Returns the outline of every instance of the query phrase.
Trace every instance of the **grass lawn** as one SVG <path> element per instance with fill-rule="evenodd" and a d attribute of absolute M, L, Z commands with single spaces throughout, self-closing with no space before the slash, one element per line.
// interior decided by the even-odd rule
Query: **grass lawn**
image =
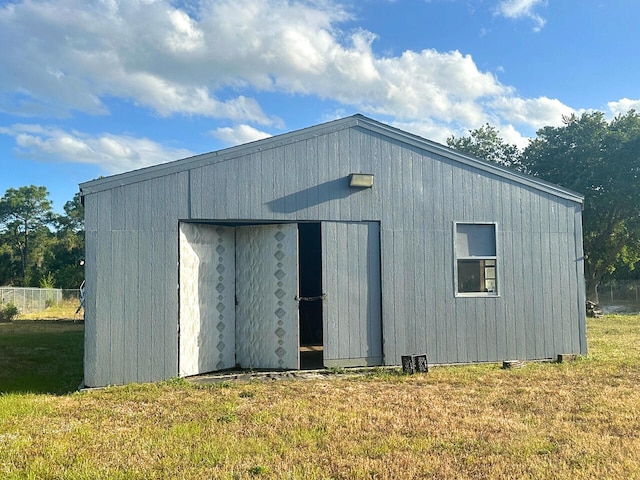
<path fill-rule="evenodd" d="M 76 390 L 82 381 L 83 341 L 83 324 L 70 321 L 50 321 L 17 320 L 11 323 L 0 323 L 0 393 L 20 392 L 63 394 Z"/>
<path fill-rule="evenodd" d="M 433 368 L 429 374 L 408 376 L 380 371 L 361 377 L 330 377 L 312 380 L 195 385 L 181 380 L 60 395 L 23 393 L 9 393 L 0 396 L 0 478 L 137 479 L 191 478 L 392 479 L 419 478 L 455 479 L 516 478 L 553 479 L 640 478 L 640 316 L 609 316 L 588 321 L 590 357 L 566 364 L 530 364 L 521 369 L 503 370 L 497 365 Z M 0 348 L 4 353 L 10 333 L 0 324 Z M 62 384 L 53 391 L 64 391 Z"/>

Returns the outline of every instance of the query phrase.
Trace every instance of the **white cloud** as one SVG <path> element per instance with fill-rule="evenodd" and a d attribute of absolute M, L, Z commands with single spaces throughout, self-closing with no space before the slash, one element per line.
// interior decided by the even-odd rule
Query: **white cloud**
<path fill-rule="evenodd" d="M 527 146 L 532 137 L 523 136 L 513 125 L 509 124 L 496 127 L 500 134 L 500 137 L 507 143 L 516 145 L 518 148 L 523 149 Z"/>
<path fill-rule="evenodd" d="M 502 119 L 516 124 L 529 126 L 531 128 L 536 130 L 545 126 L 558 126 L 562 125 L 562 117 L 578 112 L 556 99 L 552 99 L 545 97 L 540 97 L 532 99 L 524 99 L 516 97 L 506 97 L 497 97 L 490 102 L 492 108 Z"/>
<path fill-rule="evenodd" d="M 640 113 L 640 99 L 633 100 L 628 98 L 623 98 L 617 101 L 609 102 L 607 105 L 609 109 L 613 116 L 626 114 L 630 109 L 633 109 Z"/>
<path fill-rule="evenodd" d="M 194 155 L 188 150 L 168 147 L 148 139 L 107 134 L 97 135 L 89 135 L 74 131 L 69 132 L 58 128 L 29 124 L 18 124 L 8 127 L 0 127 L 0 134 L 14 137 L 16 144 L 17 155 L 45 161 L 63 161 L 96 165 L 109 174 L 123 172 Z"/>
<path fill-rule="evenodd" d="M 392 125 L 397 128 L 414 134 L 435 142 L 446 145 L 446 139 L 452 135 L 466 134 L 469 133 L 465 131 L 460 133 L 443 124 L 438 124 L 428 120 L 416 120 L 418 121 L 400 122 L 393 122 Z"/>
<path fill-rule="evenodd" d="M 210 132 L 211 135 L 216 138 L 231 146 L 238 145 L 270 137 L 271 135 L 265 132 L 260 131 L 248 125 L 243 124 L 232 127 L 225 127 L 219 128 Z"/>
<path fill-rule="evenodd" d="M 492 74 L 479 71 L 470 55 L 463 55 L 457 51 L 441 53 L 431 49 L 420 52 L 405 51 L 399 58 L 384 58 L 375 60 L 381 75 L 381 81 L 376 84 L 367 100 L 372 105 L 371 109 L 377 112 L 412 119 L 424 116 L 431 116 L 447 122 L 456 121 L 464 123 L 481 121 L 483 116 L 480 101 L 484 98 L 507 93 L 511 90 L 501 85 Z M 353 98 L 357 98 L 357 94 L 353 91 Z"/>
<path fill-rule="evenodd" d="M 11 74 L 0 76 L 0 110 L 27 115 L 68 115 L 75 110 L 96 114 L 107 114 L 109 97 L 123 99 L 161 115 L 195 115 L 223 119 L 239 127 L 214 131 L 214 135 L 230 143 L 258 138 L 263 133 L 249 124 L 281 128 L 282 120 L 264 111 L 255 96 L 261 92 L 316 96 L 365 113 L 391 117 L 396 124 L 411 125 L 438 141 L 453 133 L 479 127 L 485 123 L 539 127 L 550 118 L 553 122 L 570 109 L 554 99 L 520 99 L 512 87 L 502 85 L 493 73 L 480 70 L 471 56 L 455 50 L 443 53 L 432 49 L 404 52 L 400 55 L 378 55 L 371 49 L 377 35 L 362 29 L 345 32 L 338 27 L 351 16 L 338 0 L 214 0 L 187 4 L 166 0 L 113 0 L 106 2 L 86 2 L 82 0 L 53 0 L 1 5 L 0 10 L 0 44 L 21 47 L 0 49 L 0 70 Z M 500 2 L 499 14 L 511 18 L 538 18 L 533 9 L 544 3 L 539 0 L 512 0 Z M 71 137 L 81 143 L 66 146 L 79 157 L 92 138 L 78 134 Z M 134 153 L 143 147 L 119 136 L 118 146 L 129 146 Z M 109 146 L 93 144 L 88 146 L 102 151 Z M 117 158 L 133 158 L 123 149 Z M 53 143 L 53 137 L 40 140 Z"/>
<path fill-rule="evenodd" d="M 134 0 L 88 5 L 80 0 L 59 0 L 55 3 L 33 2 L 8 6 L 0 11 L 0 29 L 4 44 L 26 45 L 22 56 L 5 49 L 0 54 L 0 63 L 15 74 L 0 81 L 0 91 L 12 95 L 21 86 L 24 97 L 50 108 L 83 110 L 92 113 L 106 113 L 106 108 L 101 99 L 111 95 L 132 100 L 163 115 L 179 113 L 203 115 L 265 125 L 274 123 L 251 96 L 236 95 L 225 100 L 218 98 L 224 92 L 261 90 L 314 95 L 337 100 L 371 112 L 390 113 L 403 117 L 434 115 L 455 116 L 453 104 L 467 102 L 458 109 L 465 116 L 474 116 L 472 103 L 479 97 L 499 93 L 504 89 L 492 74 L 479 71 L 471 57 L 456 51 L 441 53 L 434 50 L 408 51 L 397 57 L 376 57 L 370 47 L 376 35 L 361 29 L 344 38 L 335 25 L 349 17 L 340 5 L 329 0 L 314 2 L 286 2 L 258 0 L 224 0 L 202 3 L 197 15 L 191 16 L 161 0 L 149 3 Z M 43 32 L 34 38 L 32 31 Z"/>
<path fill-rule="evenodd" d="M 540 31 L 544 26 L 547 21 L 538 14 L 534 12 L 534 8 L 540 5 L 546 5 L 546 0 L 501 0 L 495 10 L 495 14 L 503 16 L 512 19 L 528 18 L 534 22 L 534 31 Z"/>
<path fill-rule="evenodd" d="M 254 99 L 239 95 L 224 100 L 216 97 L 215 86 L 231 85 L 240 72 L 224 64 L 225 50 L 229 46 L 219 44 L 215 30 L 206 35 L 201 25 L 183 11 L 178 10 L 165 1 L 138 1 L 90 3 L 79 0 L 59 0 L 54 2 L 28 2 L 0 7 L 0 44 L 20 47 L 0 50 L 0 67 L 13 74 L 0 76 L 0 93 L 3 97 L 4 110 L 15 113 L 25 104 L 36 103 L 53 115 L 66 114 L 73 109 L 102 115 L 108 111 L 102 99 L 109 96 L 124 98 L 155 110 L 161 115 L 194 114 L 267 124 L 271 122 Z"/>

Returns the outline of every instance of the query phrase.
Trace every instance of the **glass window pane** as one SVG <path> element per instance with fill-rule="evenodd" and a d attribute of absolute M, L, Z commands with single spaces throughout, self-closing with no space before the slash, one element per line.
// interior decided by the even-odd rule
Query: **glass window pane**
<path fill-rule="evenodd" d="M 482 286 L 482 260 L 458 260 L 458 292 L 462 293 L 479 292 L 483 291 Z"/>
<path fill-rule="evenodd" d="M 456 224 L 456 252 L 458 257 L 487 256 L 496 256 L 495 225 L 491 224 Z"/>
<path fill-rule="evenodd" d="M 487 260 L 479 259 L 477 260 L 469 259 L 458 260 L 457 264 L 458 270 L 458 293 L 496 293 L 496 273 L 494 260 Z"/>

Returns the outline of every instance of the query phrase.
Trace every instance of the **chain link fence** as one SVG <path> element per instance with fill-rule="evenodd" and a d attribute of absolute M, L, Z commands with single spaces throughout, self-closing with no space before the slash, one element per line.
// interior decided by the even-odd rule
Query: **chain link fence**
<path fill-rule="evenodd" d="M 21 313 L 30 313 L 44 310 L 52 306 L 57 306 L 66 301 L 79 301 L 79 289 L 54 289 L 11 287 L 0 287 L 0 306 L 10 303 L 14 304 Z M 618 312 L 640 312 L 640 281 L 628 281 L 603 284 L 598 287 L 599 304 L 605 313 Z"/>
<path fill-rule="evenodd" d="M 612 282 L 598 286 L 598 297 L 600 306 L 605 313 L 636 313 L 640 312 L 640 281 L 632 281 Z"/>
<path fill-rule="evenodd" d="M 0 287 L 0 306 L 11 303 L 17 307 L 20 313 L 30 313 L 44 310 L 49 307 L 57 306 L 66 301 L 78 301 L 79 293 L 79 289 L 57 289 L 13 287 Z"/>

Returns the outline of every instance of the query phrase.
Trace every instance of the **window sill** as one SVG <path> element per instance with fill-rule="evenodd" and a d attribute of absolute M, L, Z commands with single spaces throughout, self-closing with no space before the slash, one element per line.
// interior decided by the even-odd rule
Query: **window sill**
<path fill-rule="evenodd" d="M 478 292 L 460 293 L 459 292 L 455 293 L 455 298 L 496 298 L 500 297 L 499 293 L 495 292 Z"/>

